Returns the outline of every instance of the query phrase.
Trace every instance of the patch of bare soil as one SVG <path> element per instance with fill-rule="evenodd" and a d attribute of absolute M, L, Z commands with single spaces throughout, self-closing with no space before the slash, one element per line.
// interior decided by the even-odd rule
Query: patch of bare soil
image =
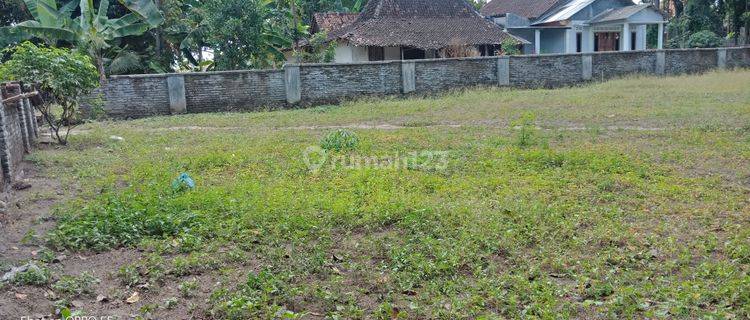
<path fill-rule="evenodd" d="M 178 278 L 168 278 L 164 284 L 132 288 L 123 285 L 116 275 L 121 267 L 142 259 L 145 254 L 133 248 L 124 248 L 101 253 L 54 252 L 55 259 L 46 264 L 52 275 L 50 283 L 42 286 L 18 285 L 8 281 L 0 284 L 0 319 L 54 319 L 57 311 L 56 302 L 64 298 L 50 286 L 64 275 L 78 276 L 85 271 L 99 280 L 93 287 L 95 293 L 68 299 L 74 310 L 83 310 L 85 315 L 117 319 L 131 319 L 141 315 L 147 319 L 208 319 L 206 301 L 221 279 L 216 273 L 199 274 Z M 55 225 L 54 207 L 68 197 L 60 186 L 59 182 L 46 178 L 29 163 L 23 163 L 25 180 L 32 187 L 22 190 L 10 190 L 0 195 L 0 199 L 6 204 L 6 210 L 0 214 L 0 277 L 13 267 L 22 266 L 31 261 L 42 266 L 40 256 L 45 249 L 44 235 Z M 197 288 L 188 298 L 180 294 L 179 284 L 186 280 L 193 280 L 198 284 Z M 132 303 L 126 301 L 137 291 L 139 300 Z M 237 268 L 237 275 L 247 275 L 247 269 Z M 167 300 L 177 301 L 170 305 Z"/>

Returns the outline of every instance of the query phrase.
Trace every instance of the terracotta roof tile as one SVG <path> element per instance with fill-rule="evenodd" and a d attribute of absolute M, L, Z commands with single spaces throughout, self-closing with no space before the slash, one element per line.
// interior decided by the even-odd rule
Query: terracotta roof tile
<path fill-rule="evenodd" d="M 351 13 L 329 12 L 324 13 L 315 13 L 313 16 L 313 21 L 312 32 L 318 32 L 322 31 L 331 32 L 347 26 L 351 24 L 359 15 L 359 13 Z"/>
<path fill-rule="evenodd" d="M 567 0 L 492 0 L 481 8 L 481 14 L 485 16 L 498 16 L 511 13 L 527 18 L 532 19 L 537 18 L 558 4 Z"/>
<path fill-rule="evenodd" d="M 403 46 L 424 49 L 437 49 L 452 45 L 468 45 L 499 44 L 504 40 L 508 38 L 516 39 L 519 43 L 526 43 L 526 41 L 512 36 L 490 21 L 483 18 L 473 7 L 463 0 L 370 0 L 361 14 L 348 26 L 329 33 L 329 37 L 333 39 L 345 39 L 356 45 L 367 46 Z"/>

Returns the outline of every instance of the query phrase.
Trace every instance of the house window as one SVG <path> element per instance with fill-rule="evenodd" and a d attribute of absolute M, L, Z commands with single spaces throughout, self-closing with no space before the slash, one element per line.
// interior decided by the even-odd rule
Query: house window
<path fill-rule="evenodd" d="M 632 32 L 631 34 L 630 41 L 631 42 L 630 44 L 631 50 L 636 50 L 636 32 Z"/>
<path fill-rule="evenodd" d="M 384 48 L 382 47 L 368 47 L 368 55 L 369 61 L 380 61 L 384 60 Z"/>
<path fill-rule="evenodd" d="M 582 33 L 578 32 L 577 34 L 576 32 L 576 52 L 582 52 Z"/>

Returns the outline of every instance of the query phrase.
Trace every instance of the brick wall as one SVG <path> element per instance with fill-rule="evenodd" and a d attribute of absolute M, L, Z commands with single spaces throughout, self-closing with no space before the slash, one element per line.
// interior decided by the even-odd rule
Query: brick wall
<path fill-rule="evenodd" d="M 265 70 L 153 75 L 113 76 L 105 87 L 98 90 L 105 100 L 104 109 L 112 118 L 133 118 L 187 112 L 204 112 L 237 110 L 250 111 L 268 107 L 284 107 L 330 103 L 363 96 L 382 95 L 397 95 L 405 93 L 427 93 L 459 87 L 482 85 L 506 85 L 526 88 L 567 86 L 586 81 L 604 80 L 636 73 L 669 75 L 702 72 L 723 66 L 727 68 L 750 67 L 750 47 L 737 48 L 615 52 L 471 58 L 373 62 L 346 64 L 313 64 L 289 65 L 283 70 Z"/>
<path fill-rule="evenodd" d="M 114 118 L 131 118 L 144 117 L 158 115 L 169 115 L 170 111 L 166 77 L 162 75 L 136 75 L 134 76 L 115 76 L 110 78 L 108 84 L 94 91 L 92 96 L 97 97 L 101 97 L 105 102 L 103 107 L 107 115 Z M 85 106 L 84 109 L 88 109 L 91 107 Z"/>
<path fill-rule="evenodd" d="M 676 74 L 704 72 L 717 67 L 717 59 L 718 55 L 716 49 L 693 49 L 689 50 L 668 50 L 666 53 L 665 73 L 671 75 Z"/>
<path fill-rule="evenodd" d="M 221 72 L 202 74 L 189 74 L 184 76 L 185 91 L 191 94 L 186 94 L 186 111 L 190 113 L 224 111 L 253 111 L 265 106 L 276 106 L 285 104 L 286 98 L 284 87 L 284 70 L 274 70 L 272 71 L 255 71 Z"/>
<path fill-rule="evenodd" d="M 488 58 L 474 59 L 468 58 L 451 60 L 439 59 L 420 61 L 415 64 L 415 81 L 416 79 L 415 91 L 419 92 L 442 91 L 450 88 L 497 84 L 497 64 L 495 58 L 487 59 Z"/>
<path fill-rule="evenodd" d="M 643 73 L 653 74 L 656 73 L 656 51 L 647 52 L 636 51 L 634 52 L 623 52 L 616 54 L 604 54 L 598 53 L 592 54 L 592 79 L 598 80 L 609 79 L 623 76 L 628 74 Z"/>
<path fill-rule="evenodd" d="M 20 173 L 19 166 L 23 160 L 24 155 L 30 151 L 37 138 L 36 125 L 31 121 L 36 121 L 33 117 L 33 107 L 27 98 L 21 99 L 16 99 L 21 93 L 21 87 L 16 83 L 9 83 L 0 85 L 0 97 L 3 101 L 0 104 L 0 190 L 5 189 L 8 184 L 16 180 L 20 177 Z"/>
<path fill-rule="evenodd" d="M 375 63 L 349 64 L 312 64 L 300 66 L 301 99 L 306 103 L 330 103 L 344 99 L 370 95 L 389 95 L 401 93 L 401 62 L 377 62 Z"/>
<path fill-rule="evenodd" d="M 744 48 L 746 49 L 733 49 L 727 50 L 727 68 L 745 68 L 750 67 L 750 49 Z"/>
<path fill-rule="evenodd" d="M 545 87 L 548 88 L 569 85 L 582 81 L 582 60 L 581 55 L 530 55 L 526 56 L 514 56 L 510 58 L 510 82 L 512 86 L 527 88 Z"/>

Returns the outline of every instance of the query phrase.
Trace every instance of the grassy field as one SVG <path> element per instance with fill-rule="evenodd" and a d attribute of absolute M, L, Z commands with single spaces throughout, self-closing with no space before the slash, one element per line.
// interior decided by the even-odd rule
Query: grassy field
<path fill-rule="evenodd" d="M 29 157 L 45 175 L 55 178 L 73 198 L 63 202 L 55 209 L 55 225 L 42 239 L 49 250 L 65 250 L 71 255 L 95 256 L 111 252 L 136 257 L 125 263 L 108 265 L 95 293 L 64 289 L 96 281 L 38 262 L 51 275 L 42 282 L 69 300 L 82 299 L 84 311 L 94 315 L 122 307 L 145 318 L 200 317 L 227 319 L 272 318 L 482 318 L 750 318 L 750 71 L 736 71 L 667 78 L 638 77 L 581 87 L 550 90 L 475 89 L 433 98 L 368 100 L 309 109 L 239 114 L 202 114 L 83 125 L 67 148 L 47 148 Z M 117 301 L 139 292 L 140 302 L 104 307 L 91 300 L 101 290 Z M 173 179 L 186 172 L 195 180 L 195 188 L 173 188 Z"/>

